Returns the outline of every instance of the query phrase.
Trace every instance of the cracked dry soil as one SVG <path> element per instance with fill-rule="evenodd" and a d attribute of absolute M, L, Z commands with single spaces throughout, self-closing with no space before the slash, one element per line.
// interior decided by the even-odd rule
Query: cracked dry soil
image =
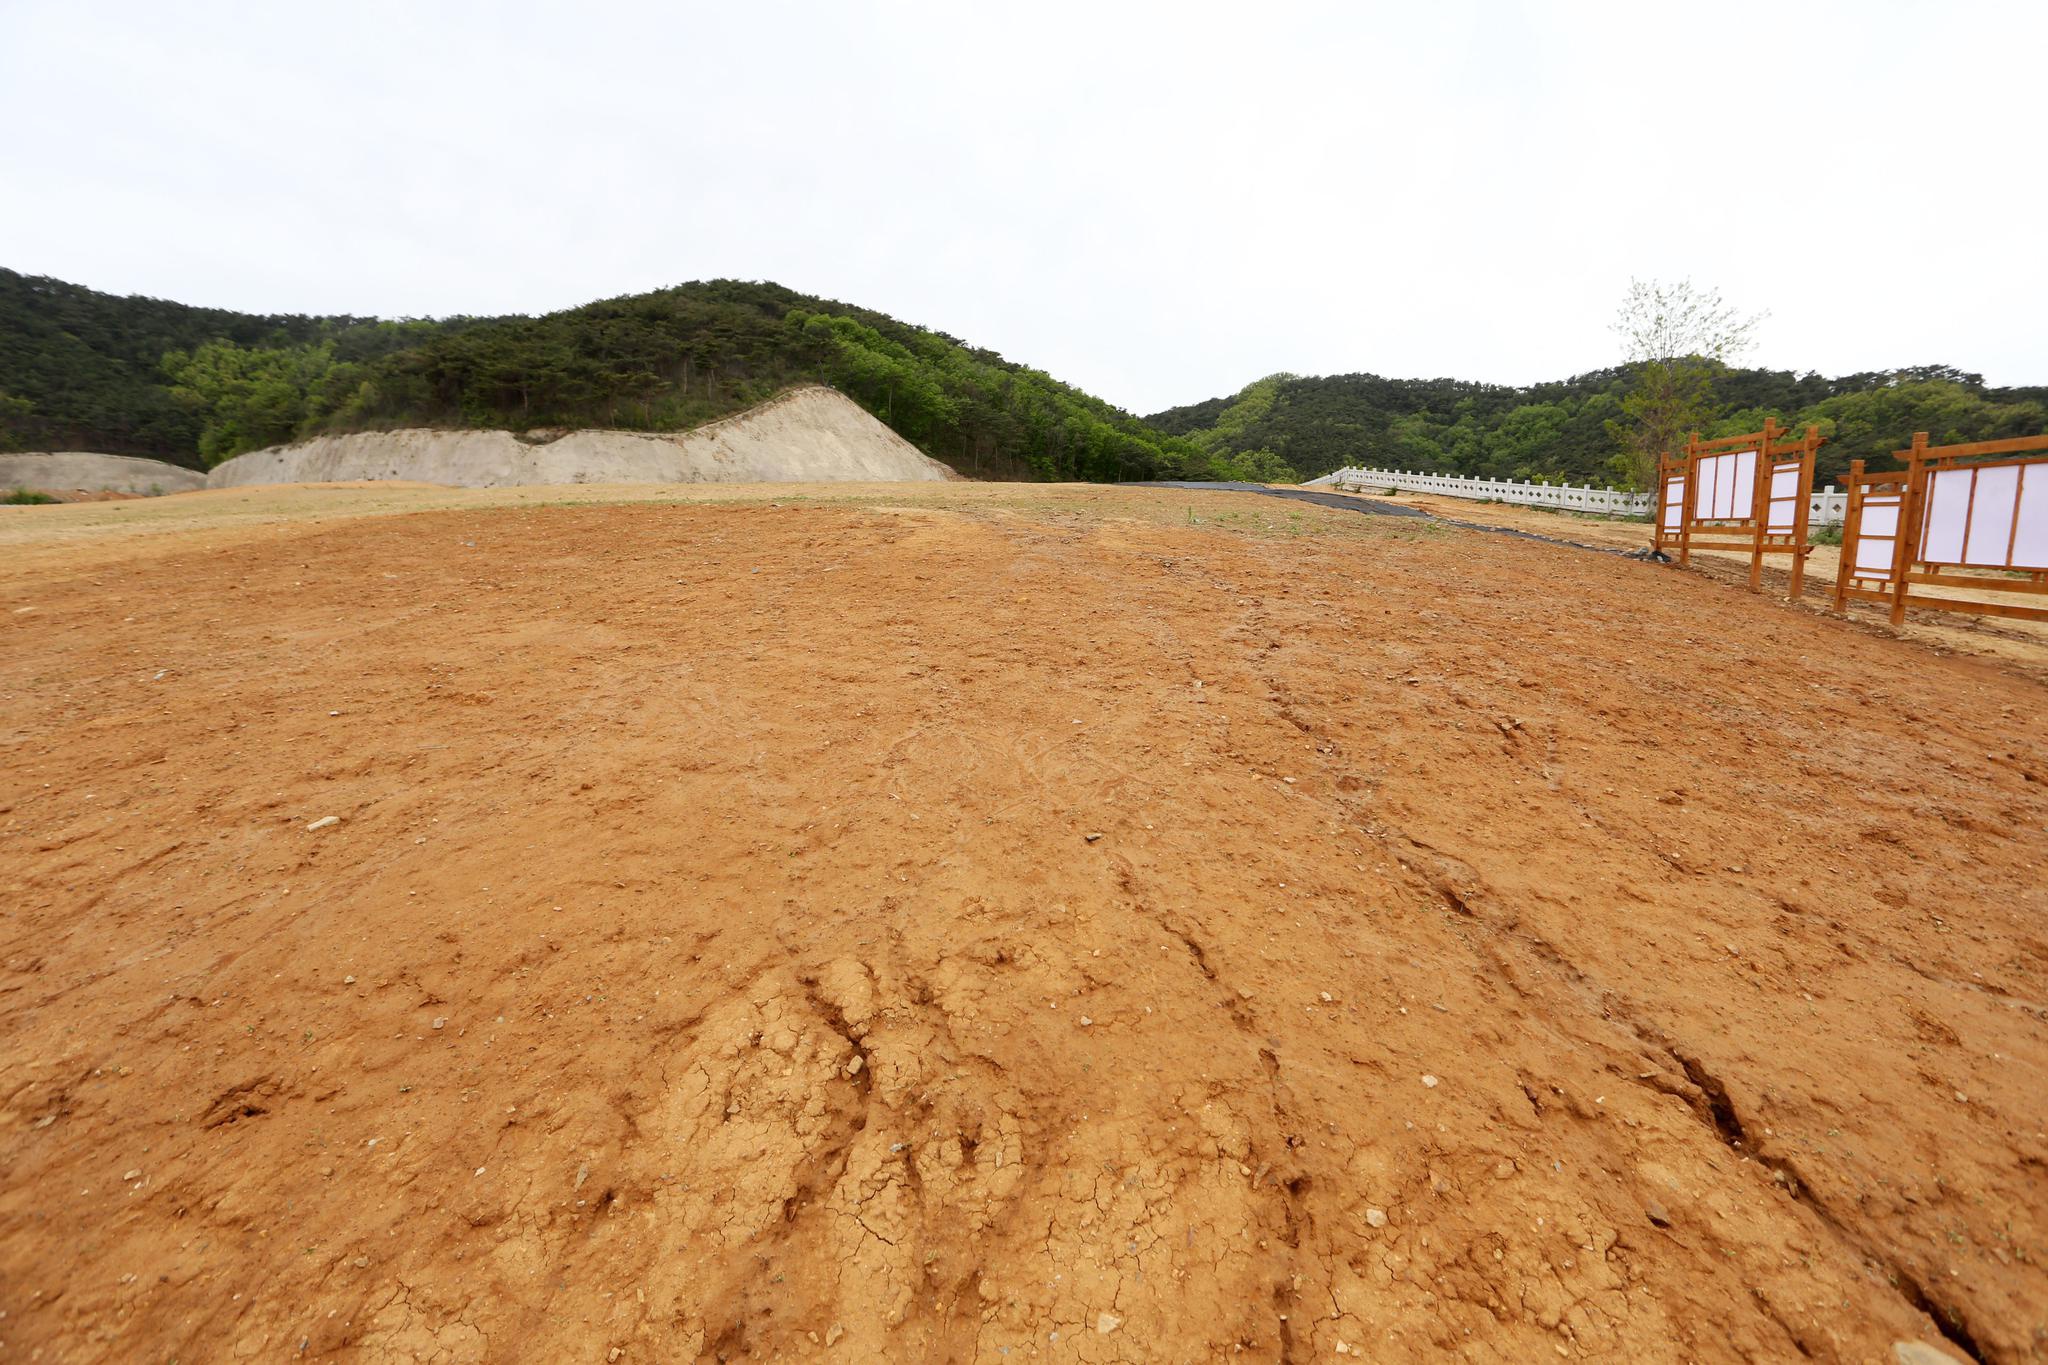
<path fill-rule="evenodd" d="M 1914 1340 L 1961 1360 L 2038 1361 L 2048 1352 L 2048 756 L 2039 683 L 1647 564 L 1313 509 L 1278 536 L 1176 524 L 1185 495 L 1091 496 L 1082 515 L 1041 490 L 1029 506 L 646 506 L 440 511 L 191 544 L 163 536 L 76 569 L 47 557 L 5 578 L 0 727 L 0 1350 L 8 1360 L 935 1360 L 939 1361 L 1878 1360 Z"/>

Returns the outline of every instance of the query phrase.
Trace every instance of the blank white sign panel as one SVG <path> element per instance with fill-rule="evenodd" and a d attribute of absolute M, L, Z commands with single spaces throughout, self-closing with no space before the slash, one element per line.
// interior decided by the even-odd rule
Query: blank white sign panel
<path fill-rule="evenodd" d="M 1800 465 L 1789 465 L 1773 468 L 1767 511 L 1766 531 L 1773 534 L 1787 534 L 1796 530 L 1796 520 Z"/>
<path fill-rule="evenodd" d="M 1961 564 L 1967 529 L 1974 469 L 1962 468 L 1934 472 L 1929 481 L 1920 557 L 1926 563 Z"/>
<path fill-rule="evenodd" d="M 2019 485 L 2019 467 L 2011 465 L 1979 467 L 1970 517 L 1970 529 L 1963 562 L 1975 566 L 2005 566 L 2010 547 Z"/>
<path fill-rule="evenodd" d="M 1860 532 L 1856 548 L 1854 568 L 1858 575 L 1888 577 L 1891 571 L 1898 544 L 1896 535 L 1899 517 L 1899 502 L 1894 499 L 1883 503 L 1868 501 L 1864 504 Z"/>
<path fill-rule="evenodd" d="M 1926 563 L 1989 567 L 2048 567 L 2048 478 L 2042 463 L 1978 466 L 1934 471 L 1930 477 L 1920 559 Z"/>
<path fill-rule="evenodd" d="M 1700 458 L 1698 465 L 1699 484 L 1695 501 L 1695 518 L 1702 520 L 1723 520 L 1746 519 L 1752 515 L 1758 451 L 1750 450 Z"/>
<path fill-rule="evenodd" d="M 1859 575 L 1889 576 L 1894 563 L 1897 541 L 1895 537 L 1873 537 L 1866 534 L 1859 537 L 1855 561 L 1855 568 Z"/>
<path fill-rule="evenodd" d="M 2013 546 L 2012 567 L 2041 570 L 2048 569 L 2048 460 L 2020 466 L 2022 477 Z"/>
<path fill-rule="evenodd" d="M 1672 531 L 1680 530 L 1685 492 L 1685 480 L 1681 477 L 1674 477 L 1666 481 L 1666 503 L 1663 513 L 1663 530 Z"/>

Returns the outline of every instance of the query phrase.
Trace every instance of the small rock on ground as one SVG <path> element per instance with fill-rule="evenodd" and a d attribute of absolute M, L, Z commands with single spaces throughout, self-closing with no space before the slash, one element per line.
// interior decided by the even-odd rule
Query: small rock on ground
<path fill-rule="evenodd" d="M 1894 1343 L 1893 1351 L 1899 1365 L 1963 1365 L 1954 1355 L 1924 1343 L 1915 1341 L 1901 1341 Z"/>

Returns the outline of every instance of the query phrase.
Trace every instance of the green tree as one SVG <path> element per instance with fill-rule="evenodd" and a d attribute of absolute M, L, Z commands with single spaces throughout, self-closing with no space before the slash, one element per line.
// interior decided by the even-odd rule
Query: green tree
<path fill-rule="evenodd" d="M 1816 424 L 1829 440 L 1818 465 L 1817 482 L 1837 482 L 1851 459 L 1864 458 L 1881 468 L 1892 466 L 1891 454 L 1907 447 L 1914 431 L 1927 431 L 1934 445 L 1997 439 L 2048 432 L 2048 408 L 2039 402 L 1995 403 L 1955 380 L 1902 378 L 1900 382 L 1834 395 L 1798 413 L 1792 425 Z"/>
<path fill-rule="evenodd" d="M 28 399 L 14 396 L 0 389 L 0 452 L 28 449 L 27 422 L 34 410 L 34 404 Z"/>
<path fill-rule="evenodd" d="M 1618 467 L 1630 488 L 1645 489 L 1655 481 L 1658 458 L 1682 448 L 1690 432 L 1705 426 L 1712 416 L 1713 380 L 1728 361 L 1748 348 L 1762 315 L 1742 315 L 1723 301 L 1717 290 L 1695 288 L 1688 279 L 1672 285 L 1632 279 L 1611 329 L 1622 339 L 1625 359 L 1634 369 L 1634 385 L 1622 401 L 1622 415 L 1608 424 L 1623 456 Z"/>
<path fill-rule="evenodd" d="M 1388 425 L 1387 435 L 1397 467 L 1414 472 L 1439 472 L 1447 469 L 1447 458 L 1444 446 L 1439 438 L 1438 424 L 1425 412 L 1403 414 Z"/>
<path fill-rule="evenodd" d="M 167 352 L 162 367 L 173 383 L 172 397 L 202 415 L 198 452 L 209 467 L 237 454 L 294 440 L 308 416 L 310 395 L 321 385 L 334 365 L 331 343 L 280 348 L 249 349 L 219 340 L 188 351 Z"/>
<path fill-rule="evenodd" d="M 1301 482 L 1300 474 L 1280 456 L 1271 451 L 1260 449 L 1225 455 L 1212 455 L 1207 458 L 1206 467 L 1196 472 L 1194 477 L 1210 480 L 1292 485 Z"/>
<path fill-rule="evenodd" d="M 1557 403 L 1522 404 L 1506 413 L 1485 440 L 1489 472 L 1498 477 L 1532 477 L 1529 471 L 1554 472 L 1549 457 L 1569 417 L 1568 409 Z"/>
<path fill-rule="evenodd" d="M 1213 426 L 1194 434 L 1193 439 L 1203 450 L 1218 450 L 1237 445 L 1271 414 L 1281 386 L 1297 377 L 1281 371 L 1251 383 L 1239 392 L 1231 403 L 1218 414 Z"/>

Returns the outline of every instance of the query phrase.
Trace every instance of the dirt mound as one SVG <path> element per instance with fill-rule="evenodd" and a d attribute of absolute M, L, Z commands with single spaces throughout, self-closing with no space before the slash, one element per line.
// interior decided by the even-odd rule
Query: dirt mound
<path fill-rule="evenodd" d="M 405 430 L 332 436 L 244 454 L 217 466 L 208 477 L 209 486 L 395 479 L 468 487 L 602 483 L 929 481 L 955 477 L 946 466 L 928 457 L 846 397 L 830 389 L 813 386 L 792 391 L 742 413 L 687 432 L 650 434 L 613 430 L 577 430 L 540 443 L 502 431 Z"/>
<path fill-rule="evenodd" d="M 1899 1340 L 2024 1361 L 2048 1332 L 2042 1095 L 2048 1092 L 2048 747 L 2036 683 L 1647 563 L 1245 495 L 962 486 L 955 511 L 825 502 L 473 510 L 133 538 L 130 559 L 0 558 L 0 1170 L 0 1355 L 87 1360 L 274 1358 L 1032 1360 L 1882 1360 Z"/>
<path fill-rule="evenodd" d="M 0 491 L 19 488 L 56 493 L 117 493 L 144 495 L 190 491 L 207 486 L 205 473 L 147 458 L 86 452 L 36 452 L 32 453 L 0 454 Z"/>

